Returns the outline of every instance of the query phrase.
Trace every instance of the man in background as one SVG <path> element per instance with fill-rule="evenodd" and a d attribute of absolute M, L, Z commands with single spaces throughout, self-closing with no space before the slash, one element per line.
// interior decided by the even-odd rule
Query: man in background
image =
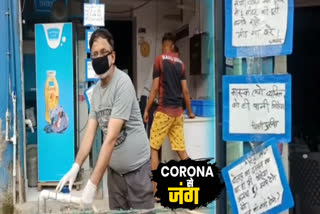
<path fill-rule="evenodd" d="M 148 123 L 149 116 L 149 112 L 157 94 L 159 94 L 159 106 L 156 111 L 150 134 L 151 156 L 152 170 L 156 170 L 158 166 L 159 162 L 158 150 L 159 150 L 167 135 L 170 141 L 172 150 L 176 151 L 180 159 L 183 160 L 188 159 L 185 147 L 184 133 L 183 98 L 188 109 L 188 114 L 189 118 L 194 118 L 195 116 L 192 112 L 190 100 L 190 97 L 185 74 L 185 67 L 183 62 L 179 59 L 178 54 L 174 52 L 175 44 L 175 36 L 171 33 L 166 33 L 162 40 L 162 55 L 157 57 L 154 64 L 153 81 L 152 87 L 147 105 L 144 114 L 144 121 Z M 156 190 L 156 187 L 154 183 L 154 194 Z"/>
<path fill-rule="evenodd" d="M 145 79 L 144 82 L 144 86 L 140 100 L 139 104 L 141 112 L 142 118 L 144 115 L 144 113 L 151 90 L 153 81 L 153 78 L 154 64 L 153 64 L 148 75 Z M 150 138 L 150 132 L 152 124 L 154 117 L 154 113 L 156 110 L 158 106 L 158 99 L 156 98 L 153 103 L 149 111 L 149 115 L 148 122 L 145 122 L 144 124 L 147 131 L 148 138 Z M 179 57 L 179 49 L 175 44 L 174 47 L 174 52 L 178 54 Z M 183 101 L 183 109 L 185 109 L 185 104 Z"/>

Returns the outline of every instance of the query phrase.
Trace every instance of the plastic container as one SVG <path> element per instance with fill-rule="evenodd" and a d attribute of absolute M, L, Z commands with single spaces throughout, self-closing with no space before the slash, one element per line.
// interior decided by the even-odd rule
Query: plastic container
<path fill-rule="evenodd" d="M 214 102 L 211 100 L 191 100 L 191 107 L 193 112 L 196 116 L 203 117 L 213 117 L 214 115 Z M 188 114 L 188 112 L 186 109 L 186 114 Z"/>

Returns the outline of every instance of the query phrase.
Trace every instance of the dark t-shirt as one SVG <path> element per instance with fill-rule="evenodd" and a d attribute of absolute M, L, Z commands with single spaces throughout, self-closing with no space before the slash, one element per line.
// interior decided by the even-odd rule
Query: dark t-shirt
<path fill-rule="evenodd" d="M 177 54 L 173 53 L 169 53 L 167 54 L 163 54 L 157 57 L 155 61 L 154 66 L 153 79 L 160 78 L 159 95 L 159 106 L 157 110 L 164 113 L 170 115 L 168 116 L 176 117 L 180 116 L 183 112 L 183 101 L 181 81 L 186 79 L 185 74 L 185 67 L 183 62 L 178 58 Z"/>

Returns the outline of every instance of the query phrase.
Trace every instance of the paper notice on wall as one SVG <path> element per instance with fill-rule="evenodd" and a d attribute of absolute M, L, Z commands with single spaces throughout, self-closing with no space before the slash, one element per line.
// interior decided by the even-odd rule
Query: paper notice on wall
<path fill-rule="evenodd" d="M 98 79 L 98 77 L 95 72 L 92 65 L 92 61 L 89 59 L 87 59 L 86 62 L 86 80 L 89 81 L 94 81 Z"/>
<path fill-rule="evenodd" d="M 85 33 L 85 37 L 86 51 L 88 53 L 90 53 L 90 45 L 89 43 L 92 35 L 94 31 L 91 29 L 86 29 Z"/>
<path fill-rule="evenodd" d="M 92 85 L 91 87 L 86 90 L 85 89 L 84 95 L 88 106 L 88 110 L 90 111 L 91 101 L 92 96 L 94 87 L 96 85 Z"/>
<path fill-rule="evenodd" d="M 228 175 L 230 179 L 233 192 L 237 208 L 239 214 L 259 214 L 267 211 L 281 204 L 284 190 L 276 160 L 274 154 L 272 146 L 268 146 L 268 147 L 257 153 L 249 157 L 233 168 L 228 171 Z"/>
<path fill-rule="evenodd" d="M 284 43 L 286 38 L 288 18 L 288 0 L 232 0 L 232 45 L 236 47 L 255 46 L 276 45 L 280 45 Z"/>
<path fill-rule="evenodd" d="M 229 125 L 229 132 L 239 134 L 284 134 L 286 130 L 285 109 L 285 93 L 286 83 L 265 83 L 261 84 L 256 83 L 252 84 L 229 84 L 229 108 L 230 112 Z"/>
<path fill-rule="evenodd" d="M 94 4 L 84 3 L 84 26 L 104 26 L 105 24 L 105 5 L 103 4 Z"/>

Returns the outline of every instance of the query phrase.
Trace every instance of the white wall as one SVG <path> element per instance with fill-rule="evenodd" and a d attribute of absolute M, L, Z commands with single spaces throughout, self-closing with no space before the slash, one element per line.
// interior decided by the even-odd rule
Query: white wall
<path fill-rule="evenodd" d="M 209 96 L 209 80 L 207 75 L 194 76 L 190 76 L 190 71 L 189 69 L 190 65 L 189 54 L 190 50 L 189 45 L 189 40 L 193 35 L 204 32 L 209 32 L 209 25 L 212 20 L 209 19 L 209 10 L 211 9 L 207 4 L 210 0 L 185 0 L 184 3 L 186 8 L 183 12 L 183 23 L 179 20 L 172 20 L 164 19 L 163 16 L 167 14 L 179 14 L 180 10 L 176 6 L 176 1 L 168 1 L 164 2 L 154 1 L 146 6 L 134 12 L 137 21 L 137 93 L 139 98 L 143 88 L 145 78 L 152 68 L 155 57 L 161 53 L 161 42 L 163 34 L 168 31 L 175 32 L 184 25 L 189 25 L 189 37 L 180 40 L 176 43 L 180 50 L 180 57 L 185 64 L 188 83 L 191 97 L 195 99 L 204 98 Z M 139 40 L 142 35 L 146 41 L 148 41 L 151 47 L 150 56 L 145 58 L 141 56 L 140 51 Z M 139 34 L 138 29 L 141 27 L 146 28 L 146 34 Z"/>
<path fill-rule="evenodd" d="M 179 14 L 179 10 L 175 7 L 175 1 L 165 2 L 153 1 L 144 7 L 135 11 L 133 16 L 136 17 L 137 27 L 137 89 L 137 93 L 139 98 L 140 96 L 144 85 L 144 81 L 148 74 L 151 70 L 156 56 L 161 54 L 161 43 L 162 37 L 165 32 L 174 31 L 179 27 L 180 23 L 179 21 L 171 20 L 164 19 L 163 16 L 169 14 Z M 150 56 L 146 57 L 141 56 L 140 51 L 139 41 L 142 36 L 150 45 Z M 138 31 L 139 28 L 146 28 L 146 34 L 139 34 Z"/>
<path fill-rule="evenodd" d="M 190 38 L 196 34 L 205 32 L 209 33 L 209 28 L 210 22 L 209 13 L 211 8 L 207 6 L 208 0 L 188 0 L 184 2 L 188 8 L 195 8 L 195 11 L 189 10 L 184 10 L 184 22 L 181 26 L 188 24 L 189 26 L 189 38 L 183 38 L 176 43 L 180 50 L 180 56 L 185 64 L 187 79 L 188 84 L 190 93 L 192 99 L 201 99 L 209 97 L 209 75 L 196 75 L 190 76 L 190 59 L 189 55 L 190 51 L 190 43 L 189 45 Z"/>

